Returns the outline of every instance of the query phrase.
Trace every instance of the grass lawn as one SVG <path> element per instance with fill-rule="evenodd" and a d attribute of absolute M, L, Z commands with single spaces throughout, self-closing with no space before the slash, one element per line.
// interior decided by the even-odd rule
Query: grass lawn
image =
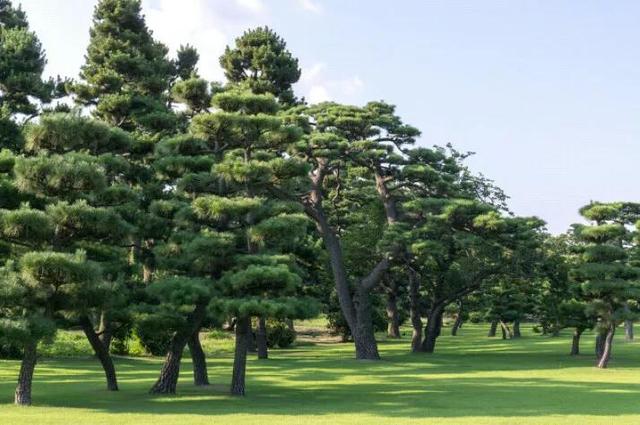
<path fill-rule="evenodd" d="M 556 338 L 537 336 L 524 326 L 522 339 L 507 341 L 486 337 L 487 326 L 466 325 L 457 337 L 450 337 L 446 328 L 439 340 L 436 355 L 408 354 L 408 341 L 382 341 L 380 347 L 384 360 L 379 362 L 356 362 L 351 344 L 323 343 L 270 352 L 272 359 L 259 361 L 252 357 L 248 365 L 248 395 L 241 399 L 226 395 L 232 360 L 229 351 L 222 350 L 208 360 L 212 388 L 198 389 L 192 386 L 189 359 L 185 358 L 177 397 L 152 397 L 146 392 L 159 372 L 160 358 L 117 358 L 121 391 L 109 394 L 104 388 L 103 377 L 97 361 L 90 358 L 42 359 L 37 366 L 33 390 L 34 406 L 25 409 L 11 405 L 19 363 L 15 361 L 0 361 L 0 425 L 38 424 L 219 424 L 223 425 L 244 424 L 350 424 L 474 424 L 545 424 L 640 424 L 640 343 L 625 343 L 618 337 L 609 370 L 599 370 L 593 367 L 593 335 L 584 335 L 582 357 L 568 357 L 570 338 L 568 333 Z"/>

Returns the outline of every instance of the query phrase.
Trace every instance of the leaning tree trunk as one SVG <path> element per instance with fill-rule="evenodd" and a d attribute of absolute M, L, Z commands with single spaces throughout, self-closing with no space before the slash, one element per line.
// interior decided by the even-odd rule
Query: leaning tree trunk
<path fill-rule="evenodd" d="M 387 319 L 387 337 L 396 339 L 401 337 L 400 332 L 400 325 L 398 309 L 397 302 L 397 287 L 395 283 L 387 294 L 387 303 L 386 307 Z"/>
<path fill-rule="evenodd" d="M 193 369 L 194 385 L 199 386 L 205 386 L 209 385 L 208 370 L 207 371 L 206 357 L 200 341 L 199 333 L 199 329 L 189 337 L 188 345 L 192 360 Z"/>
<path fill-rule="evenodd" d="M 424 339 L 422 343 L 422 351 L 428 353 L 434 353 L 437 338 L 440 334 L 442 323 L 442 319 L 444 311 L 444 306 L 437 305 L 429 312 L 428 317 L 427 323 L 425 327 L 425 334 Z"/>
<path fill-rule="evenodd" d="M 520 324 L 520 320 L 515 320 L 513 326 L 513 333 L 512 337 L 515 338 L 520 338 L 521 336 Z"/>
<path fill-rule="evenodd" d="M 604 348 L 606 336 L 606 332 L 601 331 L 600 330 L 596 336 L 595 345 L 595 350 L 596 360 L 599 361 L 599 360 L 602 356 L 604 352 Z"/>
<path fill-rule="evenodd" d="M 462 303 L 460 303 L 456 319 L 451 330 L 451 336 L 457 336 L 458 331 L 462 326 L 463 320 L 464 308 Z"/>
<path fill-rule="evenodd" d="M 295 329 L 294 321 L 291 319 L 285 319 L 285 322 L 289 330 L 295 334 L 296 330 Z"/>
<path fill-rule="evenodd" d="M 178 380 L 181 360 L 184 349 L 187 344 L 189 339 L 200 326 L 206 314 L 206 306 L 198 303 L 187 321 L 189 325 L 182 329 L 176 331 L 171 339 L 168 351 L 159 376 L 157 380 L 151 388 L 149 392 L 152 394 L 175 394 Z"/>
<path fill-rule="evenodd" d="M 261 315 L 258 319 L 257 331 L 256 332 L 256 337 L 257 353 L 258 359 L 268 359 L 267 331 L 266 326 L 266 319 Z"/>
<path fill-rule="evenodd" d="M 502 339 L 504 340 L 513 338 L 512 337 L 512 332 L 508 325 L 505 322 L 501 321 L 500 320 L 500 324 L 502 332 Z"/>
<path fill-rule="evenodd" d="M 634 328 L 633 321 L 631 320 L 625 320 L 624 324 L 625 336 L 625 341 L 629 342 L 634 340 Z"/>
<path fill-rule="evenodd" d="M 37 353 L 36 349 L 37 345 L 37 341 L 28 341 L 24 347 L 24 351 L 19 374 L 18 383 L 16 388 L 14 401 L 16 405 L 26 406 L 31 405 L 32 401 L 31 393 L 33 376 L 37 358 Z"/>
<path fill-rule="evenodd" d="M 615 326 L 612 325 L 607 331 L 606 335 L 604 338 L 604 343 L 602 355 L 598 361 L 597 368 L 606 368 L 610 359 L 612 351 L 612 347 L 613 339 L 615 332 Z"/>
<path fill-rule="evenodd" d="M 491 320 L 490 328 L 487 336 L 490 337 L 495 337 L 496 335 L 497 330 L 498 322 L 497 320 L 493 320 L 492 322 Z"/>
<path fill-rule="evenodd" d="M 89 317 L 84 316 L 80 318 L 80 325 L 102 367 L 105 374 L 107 385 L 107 389 L 110 391 L 118 391 L 116 372 L 111 356 L 105 345 L 96 333 Z"/>
<path fill-rule="evenodd" d="M 580 353 L 580 340 L 582 332 L 582 330 L 577 328 L 574 331 L 572 339 L 572 345 L 570 355 L 575 356 L 579 355 Z"/>
<path fill-rule="evenodd" d="M 356 315 L 355 327 L 352 331 L 352 335 L 354 340 L 356 351 L 356 359 L 361 360 L 380 360 L 379 354 L 373 326 L 372 311 L 370 295 L 366 289 L 358 287 L 355 294 L 354 300 Z"/>
<path fill-rule="evenodd" d="M 98 331 L 99 339 L 105 348 L 107 352 L 110 352 L 110 348 L 113 336 L 113 324 L 109 319 L 107 311 L 102 311 L 100 315 L 100 321 Z"/>
<path fill-rule="evenodd" d="M 245 377 L 247 354 L 251 331 L 251 323 L 249 318 L 237 318 L 235 329 L 235 348 L 232 378 L 230 391 L 232 395 L 241 396 L 245 396 Z"/>

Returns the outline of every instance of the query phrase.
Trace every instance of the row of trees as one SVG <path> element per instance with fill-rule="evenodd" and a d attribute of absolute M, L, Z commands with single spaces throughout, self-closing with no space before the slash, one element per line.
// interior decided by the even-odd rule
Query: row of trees
<path fill-rule="evenodd" d="M 45 55 L 23 12 L 6 0 L 0 0 L 0 251 L 4 264 L 0 271 L 0 339 L 20 350 L 22 361 L 15 403 L 31 404 L 31 386 L 39 342 L 51 339 L 58 328 L 81 328 L 104 369 L 108 390 L 118 390 L 117 374 L 111 356 L 115 343 L 135 333 L 150 351 L 166 357 L 151 393 L 175 393 L 184 348 L 189 347 L 196 385 L 208 385 L 206 358 L 199 339 L 201 329 L 224 326 L 235 331 L 235 351 L 230 392 L 244 396 L 247 353 L 255 343 L 259 359 L 268 357 L 267 320 L 291 321 L 326 312 L 333 328 L 354 342 L 356 359 L 380 359 L 375 333 L 382 310 L 386 310 L 389 336 L 397 338 L 404 317 L 412 326 L 411 350 L 433 353 L 445 316 L 453 310 L 455 332 L 470 315 L 501 325 L 504 337 L 518 336 L 520 320 L 539 318 L 545 332 L 553 333 L 564 327 L 575 327 L 574 352 L 582 331 L 598 326 L 600 367 L 607 366 L 614 331 L 622 320 L 633 320 L 636 307 L 635 235 L 630 230 L 637 207 L 631 204 L 592 204 L 581 211 L 595 226 L 576 226 L 570 237 L 549 238 L 540 218 L 512 216 L 506 208 L 506 196 L 489 180 L 470 171 L 464 163 L 469 154 L 448 147 L 415 147 L 420 131 L 402 121 L 391 104 L 379 101 L 356 107 L 329 102 L 310 106 L 292 90 L 302 71 L 281 38 L 267 27 L 245 32 L 219 59 L 227 80 L 224 84 L 205 81 L 197 72 L 198 52 L 188 45 L 180 48 L 173 59 L 146 27 L 139 0 L 101 0 L 96 7 L 85 62 L 77 79 L 42 80 Z"/>

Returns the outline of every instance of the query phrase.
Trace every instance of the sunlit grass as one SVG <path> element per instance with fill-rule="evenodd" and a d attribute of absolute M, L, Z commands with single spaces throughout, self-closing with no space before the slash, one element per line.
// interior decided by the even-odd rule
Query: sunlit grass
<path fill-rule="evenodd" d="M 248 366 L 248 395 L 241 400 L 226 394 L 232 363 L 227 340 L 222 348 L 210 347 L 216 354 L 209 359 L 211 388 L 198 389 L 192 386 L 189 359 L 186 355 L 177 397 L 154 397 L 146 393 L 158 373 L 161 360 L 156 358 L 116 359 L 121 388 L 121 392 L 109 393 L 104 390 L 103 378 L 98 363 L 90 357 L 76 358 L 42 359 L 37 367 L 34 388 L 34 407 L 18 408 L 10 405 L 19 363 L 15 361 L 0 361 L 0 424 L 60 424 L 79 423 L 102 424 L 306 424 L 507 424 L 639 424 L 640 417 L 640 345 L 617 340 L 610 370 L 599 370 L 593 367 L 593 335 L 584 335 L 582 357 L 568 357 L 570 338 L 568 332 L 557 339 L 535 335 L 526 327 L 523 339 L 507 341 L 486 337 L 486 326 L 466 325 L 458 337 L 450 337 L 446 328 L 434 355 L 409 354 L 407 337 L 399 341 L 382 341 L 382 362 L 360 362 L 353 360 L 352 344 L 318 344 L 273 351 L 269 360 L 259 361 L 252 357 Z"/>

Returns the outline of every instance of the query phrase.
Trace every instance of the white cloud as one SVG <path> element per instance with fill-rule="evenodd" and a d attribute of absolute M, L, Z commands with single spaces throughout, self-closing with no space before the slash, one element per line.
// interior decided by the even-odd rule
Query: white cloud
<path fill-rule="evenodd" d="M 321 85 L 313 85 L 309 90 L 306 99 L 308 103 L 314 104 L 322 102 L 331 100 L 329 93 L 325 86 Z"/>
<path fill-rule="evenodd" d="M 205 79 L 220 81 L 224 79 L 223 72 L 219 65 L 219 58 L 226 46 L 232 43 L 234 39 L 242 34 L 246 29 L 267 23 L 269 19 L 269 13 L 262 0 L 183 0 L 179 1 L 171 0 L 144 0 L 143 4 L 148 26 L 153 30 L 155 37 L 167 45 L 174 53 L 181 44 L 190 44 L 196 47 L 200 55 L 200 60 L 198 66 L 199 72 Z"/>
<path fill-rule="evenodd" d="M 349 78 L 330 78 L 328 75 L 328 68 L 326 64 L 320 62 L 303 69 L 298 89 L 305 97 L 309 103 L 316 103 L 329 100 L 344 101 L 353 101 L 362 91 L 364 87 L 364 83 L 357 75 Z"/>
<path fill-rule="evenodd" d="M 297 3 L 305 10 L 310 12 L 319 14 L 323 12 L 323 9 L 321 4 L 314 0 L 297 0 Z"/>

